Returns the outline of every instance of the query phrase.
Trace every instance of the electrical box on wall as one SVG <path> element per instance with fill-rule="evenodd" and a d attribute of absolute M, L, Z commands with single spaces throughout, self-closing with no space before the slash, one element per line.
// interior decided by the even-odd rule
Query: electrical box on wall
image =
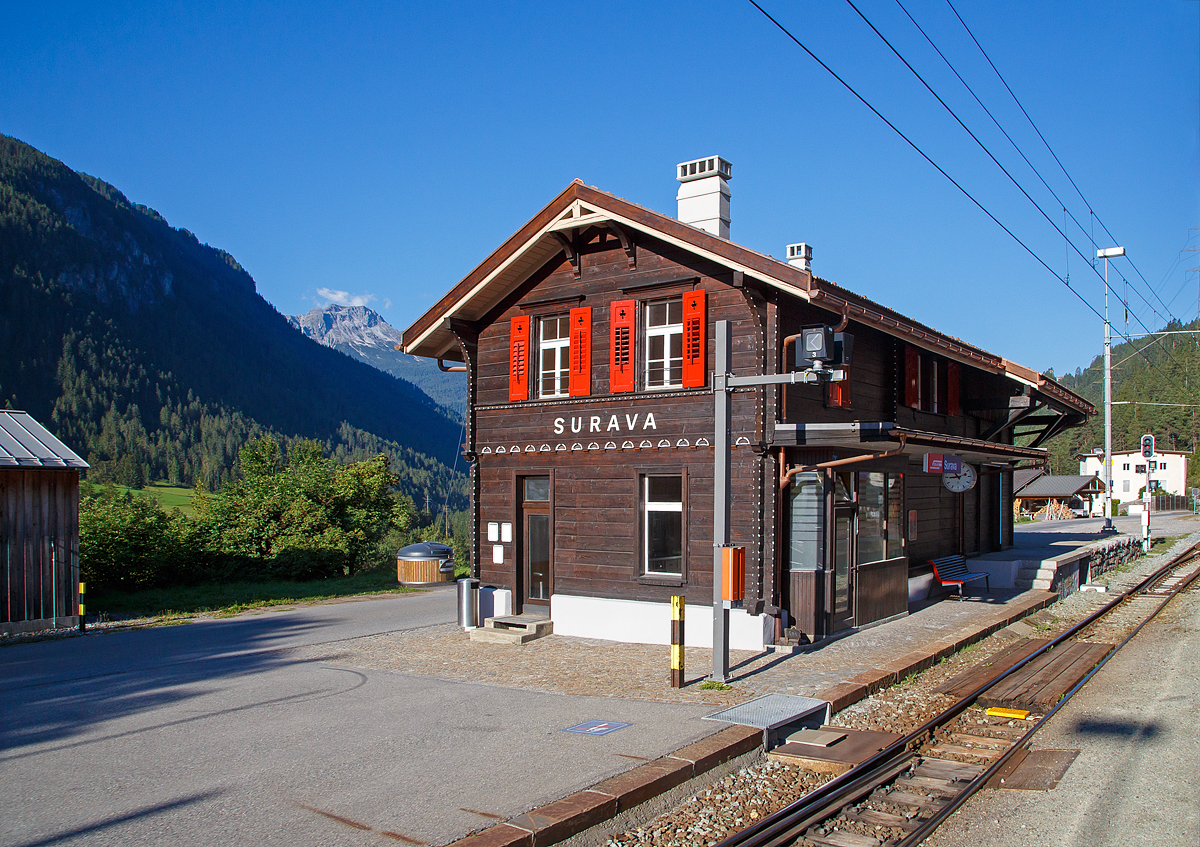
<path fill-rule="evenodd" d="M 744 605 L 745 567 L 745 547 L 722 547 L 722 599 L 726 608 L 739 608 Z"/>

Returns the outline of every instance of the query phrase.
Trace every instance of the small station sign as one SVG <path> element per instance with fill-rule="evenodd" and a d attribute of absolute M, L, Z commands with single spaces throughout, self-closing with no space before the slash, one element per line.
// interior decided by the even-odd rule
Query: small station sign
<path fill-rule="evenodd" d="M 928 473 L 942 473 L 957 474 L 961 472 L 963 461 L 961 456 L 952 454 L 945 454 L 929 453 L 924 455 L 923 462 L 923 470 Z"/>

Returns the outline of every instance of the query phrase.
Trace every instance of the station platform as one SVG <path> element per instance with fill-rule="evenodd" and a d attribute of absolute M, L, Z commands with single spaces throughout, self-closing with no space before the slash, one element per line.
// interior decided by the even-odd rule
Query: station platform
<path fill-rule="evenodd" d="M 762 748 L 762 730 L 695 719 L 697 705 L 710 714 L 766 694 L 791 694 L 828 700 L 836 712 L 1059 600 L 1057 591 L 997 589 L 969 594 L 963 601 L 946 597 L 914 605 L 906 617 L 831 639 L 798 653 L 732 652 L 729 688 L 722 690 L 700 687 L 711 671 L 711 650 L 687 648 L 684 688 L 670 689 L 669 649 L 659 645 L 630 644 L 552 635 L 520 646 L 474 642 L 454 624 L 365 637 L 304 651 L 304 659 L 343 667 L 366 668 L 537 692 L 680 704 L 680 720 L 707 734 L 676 749 L 624 747 L 625 764 L 580 761 L 578 771 L 597 771 L 590 781 L 532 805 L 490 809 L 505 818 L 460 834 L 460 847 L 534 847 L 557 842 L 598 824 L 617 825 L 623 812 L 641 803 L 683 799 L 726 770 L 756 758 Z M 1065 536 L 1032 539 L 1017 552 L 1035 549 L 1062 550 Z M 553 733 L 540 743 L 558 744 L 559 733 Z"/>

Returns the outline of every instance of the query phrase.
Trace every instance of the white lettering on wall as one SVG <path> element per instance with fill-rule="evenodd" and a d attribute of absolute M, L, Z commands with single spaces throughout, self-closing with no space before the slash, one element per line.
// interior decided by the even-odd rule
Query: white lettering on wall
<path fill-rule="evenodd" d="M 572 417 L 571 422 L 571 429 L 573 433 L 580 433 L 582 429 L 582 417 Z"/>
<path fill-rule="evenodd" d="M 564 419 L 560 417 L 554 420 L 554 434 L 564 434 Z"/>
<path fill-rule="evenodd" d="M 657 429 L 654 413 L 648 413 L 644 424 L 643 425 L 643 430 L 648 429 Z"/>
<path fill-rule="evenodd" d="M 600 432 L 601 416 L 591 416 L 590 421 L 590 432 Z"/>
<path fill-rule="evenodd" d="M 639 414 L 635 414 L 631 417 L 630 415 L 626 414 L 626 421 L 628 430 L 632 431 L 636 425 L 637 421 L 640 416 L 640 412 Z"/>
<path fill-rule="evenodd" d="M 607 431 L 620 430 L 618 419 L 615 414 L 611 416 L 610 421 L 607 428 Z"/>
<path fill-rule="evenodd" d="M 620 431 L 633 432 L 637 429 L 640 421 L 642 430 L 658 430 L 656 416 L 654 412 L 644 413 L 633 413 L 610 414 L 606 424 L 602 415 L 582 416 L 569 416 L 570 433 L 579 434 L 585 431 L 592 433 Z M 563 435 L 568 427 L 568 417 L 557 417 L 552 419 L 552 427 L 554 435 Z"/>

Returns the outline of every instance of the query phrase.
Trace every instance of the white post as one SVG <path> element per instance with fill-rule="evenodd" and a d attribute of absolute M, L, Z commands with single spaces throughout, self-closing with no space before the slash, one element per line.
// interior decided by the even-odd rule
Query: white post
<path fill-rule="evenodd" d="M 1111 326 L 1109 316 L 1109 295 L 1108 272 L 1109 257 L 1125 256 L 1125 247 L 1098 249 L 1096 256 L 1105 260 L 1104 291 L 1104 423 L 1104 474 L 1105 490 L 1104 513 L 1105 521 L 1101 533 L 1114 532 L 1112 509 L 1112 408 L 1111 385 Z"/>

